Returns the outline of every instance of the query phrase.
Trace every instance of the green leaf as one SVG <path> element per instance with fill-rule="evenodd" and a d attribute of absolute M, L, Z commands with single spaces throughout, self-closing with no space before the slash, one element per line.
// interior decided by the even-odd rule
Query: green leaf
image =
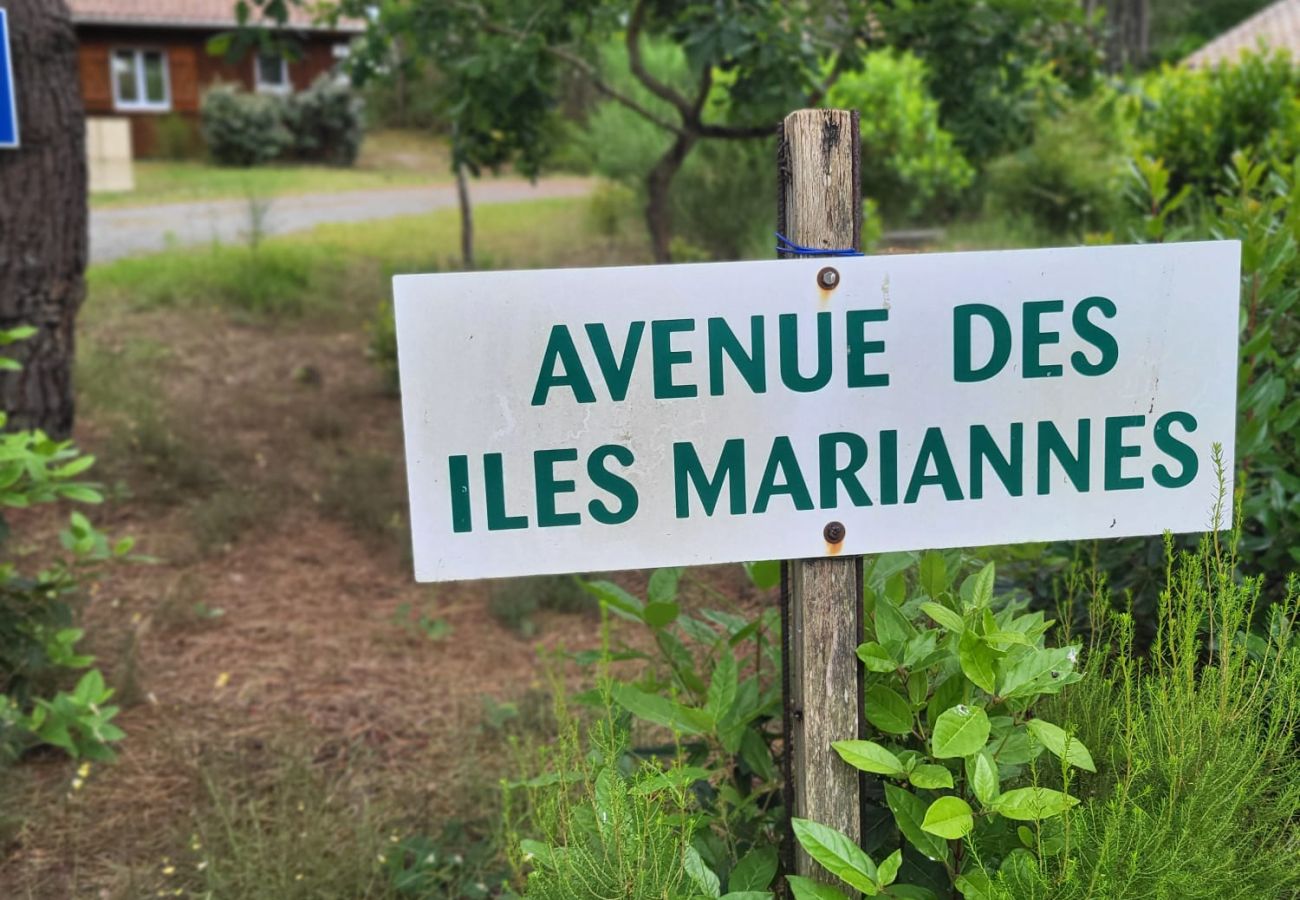
<path fill-rule="evenodd" d="M 777 850 L 772 847 L 760 847 L 752 850 L 739 860 L 731 871 L 728 880 L 728 888 L 729 892 L 746 891 L 766 891 L 771 885 L 777 871 L 778 865 Z"/>
<path fill-rule="evenodd" d="M 991 805 L 996 799 L 1000 791 L 1000 780 L 997 767 L 987 750 L 982 750 L 975 754 L 967 756 L 966 761 L 967 780 L 979 802 L 985 806 Z"/>
<path fill-rule="evenodd" d="M 860 645 L 857 649 L 857 655 L 868 671 L 879 673 L 891 672 L 898 668 L 898 663 L 894 661 L 882 645 L 875 642 L 867 642 Z"/>
<path fill-rule="evenodd" d="M 950 840 L 961 839 L 973 829 L 973 816 L 971 808 L 965 801 L 955 796 L 943 796 L 934 801 L 927 810 L 921 826 L 924 831 Z"/>
<path fill-rule="evenodd" d="M 704 862 L 698 851 L 692 846 L 688 845 L 685 850 L 684 867 L 687 874 L 695 885 L 707 898 L 718 898 L 721 893 L 720 881 L 717 876 Z"/>
<path fill-rule="evenodd" d="M 942 554 L 936 551 L 928 551 L 922 558 L 919 568 L 920 583 L 923 590 L 932 598 L 937 598 L 948 588 L 949 584 L 946 563 Z"/>
<path fill-rule="evenodd" d="M 963 673 L 972 682 L 990 694 L 994 692 L 996 681 L 995 671 L 996 655 L 973 631 L 968 630 L 961 633 L 958 648 L 959 661 Z"/>
<path fill-rule="evenodd" d="M 769 589 L 778 585 L 781 577 L 781 562 L 776 560 L 745 563 L 744 567 L 753 585 L 761 590 Z"/>
<path fill-rule="evenodd" d="M 865 894 L 874 895 L 878 893 L 876 883 L 877 869 L 867 854 L 849 838 L 833 828 L 803 818 L 791 818 L 792 830 L 803 849 L 829 872 Z"/>
<path fill-rule="evenodd" d="M 992 600 L 995 577 L 995 569 L 994 564 L 990 562 L 968 580 L 971 585 L 969 600 L 967 604 L 968 608 L 981 608 L 987 606 Z"/>
<path fill-rule="evenodd" d="M 1003 895 L 995 889 L 988 876 L 981 871 L 976 870 L 968 872 L 956 878 L 954 885 L 965 900 L 1001 900 Z"/>
<path fill-rule="evenodd" d="M 787 875 L 786 879 L 791 889 L 794 900 L 848 900 L 847 896 L 840 890 L 830 885 L 823 884 L 802 876 Z"/>
<path fill-rule="evenodd" d="M 1040 787 L 1027 787 L 1008 791 L 997 798 L 990 806 L 994 811 L 1007 818 L 1020 821 L 1035 821 L 1059 815 L 1078 803 L 1078 799 L 1058 791 Z"/>
<path fill-rule="evenodd" d="M 899 657 L 905 644 L 918 633 L 916 629 L 903 613 L 886 597 L 882 596 L 877 599 L 875 615 L 876 638 L 892 656 Z"/>
<path fill-rule="evenodd" d="M 952 632 L 961 633 L 964 629 L 964 621 L 960 615 L 939 603 L 927 601 L 921 604 L 921 610 L 932 619 Z"/>
<path fill-rule="evenodd" d="M 582 581 L 582 587 L 613 613 L 629 620 L 644 622 L 644 605 L 641 600 L 611 582 L 599 580 L 597 581 Z"/>
<path fill-rule="evenodd" d="M 912 732 L 913 720 L 911 709 L 906 699 L 892 689 L 881 684 L 875 684 L 866 689 L 864 698 L 866 719 L 875 727 L 888 734 L 904 735 Z"/>
<path fill-rule="evenodd" d="M 650 603 L 659 603 L 666 604 L 673 603 L 676 599 L 679 579 L 682 573 L 682 568 L 663 568 L 653 572 L 650 578 L 647 591 L 647 598 Z"/>
<path fill-rule="evenodd" d="M 944 840 L 923 830 L 921 824 L 925 817 L 926 809 L 924 802 L 909 791 L 888 782 L 885 786 L 887 803 L 900 830 L 910 843 L 928 859 L 946 862 L 949 858 L 948 845 Z"/>
<path fill-rule="evenodd" d="M 902 862 L 902 849 L 898 848 L 878 866 L 878 882 L 881 887 L 887 887 L 895 881 Z"/>
<path fill-rule="evenodd" d="M 954 788 L 952 773 L 944 766 L 932 764 L 921 764 L 908 773 L 908 780 L 914 787 L 926 789 Z"/>
<path fill-rule="evenodd" d="M 736 701 L 738 673 L 736 661 L 730 647 L 724 644 L 713 672 L 707 694 L 705 710 L 716 724 L 722 722 L 730 711 Z"/>
<path fill-rule="evenodd" d="M 758 731 L 753 728 L 747 728 L 742 737 L 740 748 L 740 757 L 753 773 L 765 781 L 772 782 L 777 780 L 778 774 L 772 760 L 771 751 L 766 742 Z"/>
<path fill-rule="evenodd" d="M 877 774 L 894 776 L 903 774 L 905 769 L 902 763 L 896 755 L 882 746 L 873 742 L 864 740 L 833 741 L 832 746 L 845 762 L 862 771 Z"/>
<path fill-rule="evenodd" d="M 987 742 L 991 725 L 983 708 L 959 704 L 940 715 L 935 723 L 931 738 L 932 755 L 937 759 L 964 757 L 980 751 Z"/>
<path fill-rule="evenodd" d="M 638 780 L 631 790 L 634 794 L 643 796 L 670 789 L 683 789 L 699 781 L 706 781 L 711 774 L 709 770 L 698 767 L 674 767 L 664 771 L 655 773 Z"/>
<path fill-rule="evenodd" d="M 1001 667 L 1002 671 L 998 693 L 1005 699 L 1029 697 L 1045 693 L 1058 693 L 1063 686 L 1080 680 L 1074 671 L 1079 649 L 1074 646 L 1048 649 L 1032 649 L 1004 659 Z"/>
<path fill-rule="evenodd" d="M 647 693 L 627 684 L 616 682 L 610 688 L 614 700 L 638 718 L 688 734 L 703 734 L 710 730 L 711 722 L 702 711 L 689 708 L 662 696 Z"/>
<path fill-rule="evenodd" d="M 91 504 L 98 504 L 103 502 L 103 495 L 96 490 L 85 485 L 75 484 L 58 485 L 56 489 L 62 497 L 80 502 Z"/>
<path fill-rule="evenodd" d="M 1027 731 L 1037 740 L 1045 746 L 1048 751 L 1068 764 L 1090 772 L 1096 772 L 1094 761 L 1088 749 L 1080 740 L 1054 724 L 1040 719 L 1033 719 L 1026 724 Z"/>
<path fill-rule="evenodd" d="M 674 602 L 650 602 L 644 608 L 643 617 L 646 624 L 654 628 L 664 628 L 676 620 L 680 612 L 678 604 Z"/>
<path fill-rule="evenodd" d="M 773 900 L 773 894 L 769 891 L 735 891 L 723 894 L 720 900 Z"/>

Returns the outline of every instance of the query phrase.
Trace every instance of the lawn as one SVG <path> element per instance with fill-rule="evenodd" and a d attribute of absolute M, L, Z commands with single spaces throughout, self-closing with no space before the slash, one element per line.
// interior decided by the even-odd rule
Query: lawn
<path fill-rule="evenodd" d="M 390 188 L 451 180 L 449 154 L 445 141 L 436 137 L 404 131 L 380 131 L 367 135 L 357 164 L 350 169 L 316 165 L 270 165 L 251 168 L 222 167 L 199 161 L 139 160 L 135 163 L 136 190 L 92 195 L 92 207 L 103 208 L 258 196 L 263 197 Z"/>

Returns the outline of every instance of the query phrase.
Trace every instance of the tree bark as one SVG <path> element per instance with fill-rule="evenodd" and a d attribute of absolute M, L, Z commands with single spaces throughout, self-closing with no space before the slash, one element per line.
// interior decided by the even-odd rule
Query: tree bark
<path fill-rule="evenodd" d="M 658 263 L 671 262 L 672 219 L 670 194 L 672 182 L 697 140 L 695 135 L 688 133 L 679 133 L 673 143 L 647 175 L 647 192 L 646 219 L 651 238 L 654 260 Z"/>
<path fill-rule="evenodd" d="M 0 400 L 11 429 L 41 428 L 54 437 L 66 437 L 72 429 L 74 413 L 72 374 L 75 318 L 85 294 L 84 274 L 87 258 L 87 183 L 84 112 L 79 89 L 75 35 L 64 0 L 0 0 L 8 12 L 15 94 L 20 124 L 21 148 L 0 151 L 0 330 L 28 324 L 38 330 L 33 337 L 5 348 L 5 354 L 22 364 L 22 370 L 0 374 Z"/>

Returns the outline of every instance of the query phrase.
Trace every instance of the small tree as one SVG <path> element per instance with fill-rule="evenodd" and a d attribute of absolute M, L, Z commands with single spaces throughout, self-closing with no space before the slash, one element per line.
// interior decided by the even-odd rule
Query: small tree
<path fill-rule="evenodd" d="M 72 429 L 74 406 L 72 375 L 75 318 L 85 294 L 84 273 L 87 257 L 87 189 L 84 116 L 77 74 L 76 41 L 68 10 L 63 0 L 6 0 L 12 49 L 12 62 L 22 144 L 18 149 L 0 150 L 0 331 L 29 326 L 35 330 L 28 339 L 7 350 L 14 362 L 0 371 L 0 401 L 10 429 L 40 429 L 59 439 Z"/>
<path fill-rule="evenodd" d="M 693 147 L 704 140 L 743 140 L 770 136 L 787 110 L 817 104 L 838 74 L 860 66 L 870 26 L 867 4 L 853 0 L 425 0 L 335 0 L 334 14 L 367 18 L 369 31 L 353 56 L 362 73 L 392 65 L 391 47 L 399 41 L 411 63 L 431 60 L 444 76 L 448 115 L 456 134 L 453 165 L 477 171 L 513 161 L 525 175 L 535 175 L 549 152 L 555 130 L 551 120 L 568 79 L 575 77 L 673 136 L 672 143 L 647 174 L 645 216 L 656 260 L 668 261 L 672 232 L 669 193 L 674 178 Z M 613 85 L 597 64 L 597 47 L 614 39 L 626 44 L 626 65 L 637 82 L 672 109 L 663 117 Z M 660 81 L 644 63 L 642 43 L 652 39 L 674 43 L 682 49 L 693 73 L 694 88 L 686 92 Z M 285 21 L 291 0 L 239 0 L 243 21 L 258 7 L 269 19 Z"/>

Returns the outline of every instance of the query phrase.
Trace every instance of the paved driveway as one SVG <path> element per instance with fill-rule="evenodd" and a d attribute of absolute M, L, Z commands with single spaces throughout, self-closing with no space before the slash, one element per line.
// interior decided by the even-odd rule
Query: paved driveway
<path fill-rule="evenodd" d="M 126 256 L 156 252 L 174 246 L 243 240 L 251 225 L 250 202 L 244 198 L 151 206 L 92 209 L 90 217 L 90 261 L 103 262 Z M 311 228 L 324 223 L 361 221 L 424 213 L 457 205 L 455 186 L 450 184 L 269 198 L 262 223 L 265 234 L 279 234 Z M 474 182 L 470 193 L 475 204 L 513 202 L 552 197 L 582 196 L 590 192 L 593 182 L 583 178 L 552 178 L 532 184 L 522 180 L 506 179 Z"/>

